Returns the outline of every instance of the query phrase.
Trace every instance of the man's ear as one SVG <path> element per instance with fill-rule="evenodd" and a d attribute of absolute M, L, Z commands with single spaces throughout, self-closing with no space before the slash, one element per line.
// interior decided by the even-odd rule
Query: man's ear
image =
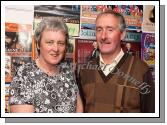
<path fill-rule="evenodd" d="M 124 40 L 125 39 L 126 31 L 124 30 L 121 35 L 121 40 Z"/>

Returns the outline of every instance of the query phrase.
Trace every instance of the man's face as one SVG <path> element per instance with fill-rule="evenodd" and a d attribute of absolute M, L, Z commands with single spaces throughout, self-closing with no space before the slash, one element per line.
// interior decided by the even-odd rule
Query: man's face
<path fill-rule="evenodd" d="M 128 43 L 127 42 L 126 47 L 128 50 L 131 49 L 131 45 L 132 44 Z"/>
<path fill-rule="evenodd" d="M 108 54 L 106 55 L 114 54 L 114 53 L 119 51 L 121 47 L 120 44 L 121 41 L 124 37 L 124 33 L 121 32 L 119 28 L 119 20 L 117 18 L 110 14 L 104 14 L 106 15 L 101 15 L 101 17 L 99 17 L 96 21 L 96 38 L 101 54 Z"/>
<path fill-rule="evenodd" d="M 42 34 L 42 36 L 40 46 L 40 57 L 42 57 L 43 61 L 45 61 L 46 64 L 53 65 L 58 64 L 64 57 L 66 50 L 66 38 L 64 34 L 60 31 L 48 30 L 44 30 Z"/>

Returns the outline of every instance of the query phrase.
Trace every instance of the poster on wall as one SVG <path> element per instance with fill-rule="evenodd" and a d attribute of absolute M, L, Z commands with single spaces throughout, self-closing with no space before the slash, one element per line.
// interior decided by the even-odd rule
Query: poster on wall
<path fill-rule="evenodd" d="M 155 31 L 155 6 L 151 5 L 144 5 L 143 10 L 143 18 L 142 31 L 145 32 L 149 32 L 154 33 Z"/>
<path fill-rule="evenodd" d="M 69 41 L 67 47 L 67 52 L 65 58 L 66 61 L 71 63 L 74 62 L 75 58 L 74 60 L 75 56 L 75 38 L 71 37 L 70 36 Z"/>
<path fill-rule="evenodd" d="M 141 32 L 134 31 L 130 30 L 131 31 L 127 30 L 126 33 L 125 37 L 122 41 L 122 45 L 121 43 L 124 52 L 127 53 L 138 56 L 140 59 L 141 57 Z"/>
<path fill-rule="evenodd" d="M 126 26 L 127 30 L 134 30 L 141 31 L 142 22 L 143 16 L 143 5 L 113 5 L 112 8 L 113 11 L 120 13 L 124 16 L 126 22 Z"/>
<path fill-rule="evenodd" d="M 98 14 L 107 10 L 112 9 L 111 5 L 82 5 L 81 8 L 82 8 L 81 11 L 81 17 L 94 18 L 96 18 Z"/>
<path fill-rule="evenodd" d="M 96 34 L 96 31 L 94 30 L 85 29 L 81 29 L 80 32 L 80 38 L 87 39 L 96 39 L 96 35 L 95 37 Z"/>
<path fill-rule="evenodd" d="M 80 27 L 80 38 L 83 39 L 96 39 L 95 32 L 95 20 L 98 14 L 107 10 L 112 9 L 111 7 L 113 6 L 110 5 L 82 5 L 81 8 L 81 12 Z"/>
<path fill-rule="evenodd" d="M 141 57 L 142 55 L 142 60 L 146 62 L 149 66 L 151 66 L 155 64 L 155 34 L 153 33 L 142 33 L 142 44 L 141 42 L 142 48 L 141 46 L 142 50 L 142 54 Z"/>
<path fill-rule="evenodd" d="M 79 31 L 80 15 L 80 5 L 35 5 L 34 8 L 34 25 L 33 29 L 35 30 L 38 25 L 42 19 L 42 18 L 49 17 L 58 17 L 58 18 L 63 20 L 67 25 L 69 31 L 69 35 L 72 36 L 79 36 Z"/>
<path fill-rule="evenodd" d="M 127 29 L 125 37 L 123 41 L 130 42 L 141 42 L 141 32 L 132 31 L 128 31 Z"/>
<path fill-rule="evenodd" d="M 84 17 L 92 18 L 96 18 L 97 16 L 97 15 L 101 12 L 97 10 L 96 5 L 82 5 L 81 8 L 82 6 L 81 12 L 81 16 Z"/>
<path fill-rule="evenodd" d="M 79 63 L 86 63 L 90 60 L 93 49 L 94 49 L 92 44 L 94 44 L 92 43 L 96 41 L 95 40 L 87 39 L 76 39 L 76 48 L 75 46 L 76 50 L 75 54 L 76 58 L 76 62 Z"/>
<path fill-rule="evenodd" d="M 31 53 L 32 47 L 32 25 L 25 24 L 9 23 L 6 22 L 5 25 L 5 52 L 27 52 Z"/>
<path fill-rule="evenodd" d="M 124 41 L 121 45 L 124 52 L 124 53 L 128 53 L 128 54 L 137 56 L 137 57 L 141 58 L 141 42 L 131 41 Z"/>
<path fill-rule="evenodd" d="M 120 13 L 124 16 L 126 23 L 126 29 L 130 31 L 134 31 L 141 32 L 142 21 L 143 17 L 143 6 L 141 5 L 83 5 L 81 6 L 81 10 L 80 33 L 80 38 L 87 39 L 95 39 L 95 20 L 98 14 L 105 11 L 110 10 L 112 10 L 118 13 Z M 136 35 L 138 35 L 137 32 Z M 134 41 L 133 39 L 132 41 Z"/>
<path fill-rule="evenodd" d="M 32 25 L 24 24 L 10 23 L 6 22 L 5 25 L 5 82 L 11 82 L 12 80 L 13 75 L 13 71 L 12 67 L 13 63 L 12 61 L 13 57 L 20 57 L 18 56 L 27 57 L 31 57 L 32 53 Z M 16 69 L 15 70 L 16 72 Z"/>
<path fill-rule="evenodd" d="M 96 39 L 95 32 L 95 20 L 93 19 L 85 18 L 81 18 L 80 23 L 80 38 L 85 39 Z"/>

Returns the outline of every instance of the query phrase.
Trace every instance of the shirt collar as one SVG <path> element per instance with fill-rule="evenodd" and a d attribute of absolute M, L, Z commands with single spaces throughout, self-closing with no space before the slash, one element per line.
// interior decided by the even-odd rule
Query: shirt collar
<path fill-rule="evenodd" d="M 118 63 L 123 56 L 124 54 L 123 50 L 121 48 L 121 50 L 117 56 L 116 57 L 111 63 L 115 62 Z M 100 62 L 100 63 L 105 64 L 102 58 L 101 53 L 99 54 Z"/>

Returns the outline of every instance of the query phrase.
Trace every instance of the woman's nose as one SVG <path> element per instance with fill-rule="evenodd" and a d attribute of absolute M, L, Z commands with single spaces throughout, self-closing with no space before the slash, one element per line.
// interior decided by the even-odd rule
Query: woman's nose
<path fill-rule="evenodd" d="M 53 49 L 54 51 L 58 51 L 58 46 L 56 42 L 53 44 Z"/>

